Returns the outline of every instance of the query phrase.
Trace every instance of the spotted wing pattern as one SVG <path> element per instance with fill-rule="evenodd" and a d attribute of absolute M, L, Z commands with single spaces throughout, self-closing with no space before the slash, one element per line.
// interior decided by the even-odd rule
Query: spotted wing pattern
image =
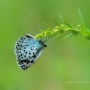
<path fill-rule="evenodd" d="M 14 50 L 15 52 L 16 58 L 18 65 L 21 69 L 26 70 L 31 66 L 33 65 L 31 64 L 34 64 L 40 55 L 41 55 L 44 48 L 45 47 L 46 47 L 45 43 L 41 40 L 38 40 L 33 37 L 34 36 L 27 35 L 24 37 L 22 37 L 17 40 L 15 46 Z"/>

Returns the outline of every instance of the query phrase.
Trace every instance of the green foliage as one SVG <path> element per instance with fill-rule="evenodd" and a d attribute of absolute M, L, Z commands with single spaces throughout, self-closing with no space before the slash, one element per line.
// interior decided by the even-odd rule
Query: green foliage
<path fill-rule="evenodd" d="M 45 30 L 44 30 L 35 36 L 37 39 L 42 39 L 46 40 L 50 38 L 51 36 L 56 35 L 56 37 L 58 37 L 67 32 L 68 32 L 66 36 L 73 36 L 71 35 L 78 36 L 76 35 L 80 34 L 85 38 L 89 40 L 90 40 L 90 30 L 87 28 L 81 25 L 77 25 L 76 27 L 69 27 L 71 26 L 64 24 L 62 24 L 58 26 L 54 26 L 56 27 L 52 29 L 50 28 L 49 28 Z"/>
<path fill-rule="evenodd" d="M 79 16 L 80 18 L 81 24 L 76 26 L 77 27 L 74 27 L 69 24 L 59 15 L 59 18 L 62 20 L 63 24 L 59 25 L 57 21 L 53 18 L 53 21 L 56 23 L 57 27 L 56 25 L 53 29 L 49 28 L 46 28 L 48 29 L 44 30 L 35 36 L 35 38 L 40 39 L 47 41 L 50 37 L 56 35 L 55 38 L 57 38 L 61 36 L 62 34 L 67 33 L 67 34 L 64 39 L 68 38 L 68 37 L 73 35 L 76 36 L 79 34 L 80 34 L 85 38 L 89 40 L 90 40 L 90 30 L 89 29 L 85 27 L 85 24 L 83 18 L 81 14 L 80 9 L 78 9 Z"/>

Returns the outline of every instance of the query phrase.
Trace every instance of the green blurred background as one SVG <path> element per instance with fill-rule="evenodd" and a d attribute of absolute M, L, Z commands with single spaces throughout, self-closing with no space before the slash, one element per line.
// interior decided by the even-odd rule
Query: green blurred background
<path fill-rule="evenodd" d="M 58 19 L 58 14 L 62 15 L 66 20 L 74 26 L 81 23 L 80 22 L 79 17 L 77 9 L 80 8 L 81 11 L 85 21 L 88 28 L 90 28 L 90 19 L 89 21 L 90 15 L 90 1 L 88 0 L 36 0 L 0 0 L 0 90 L 90 90 L 90 41 L 86 40 L 80 35 L 76 37 L 73 36 L 67 39 L 63 40 L 64 37 L 59 38 L 53 41 L 49 40 L 47 44 L 48 46 L 44 51 L 44 52 L 35 64 L 30 68 L 26 71 L 22 71 L 18 66 L 16 62 L 16 58 L 14 54 L 14 45 L 17 39 L 22 36 L 26 33 L 31 33 L 29 34 L 35 35 L 41 31 L 39 30 L 45 29 L 48 27 L 42 24 L 46 22 L 49 26 L 54 27 L 55 25 L 53 21 L 52 22 L 52 17 L 61 22 L 59 18 Z"/>

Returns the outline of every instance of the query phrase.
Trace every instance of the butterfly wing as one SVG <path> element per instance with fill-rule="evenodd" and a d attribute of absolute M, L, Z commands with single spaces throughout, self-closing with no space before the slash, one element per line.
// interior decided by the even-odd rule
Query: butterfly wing
<path fill-rule="evenodd" d="M 43 50 L 43 46 L 39 41 L 32 37 L 29 37 L 25 36 L 27 37 L 22 37 L 18 40 L 17 41 L 15 45 L 15 49 L 14 49 L 17 61 L 19 67 L 21 67 L 21 69 L 26 70 L 35 62 L 36 62 L 36 61 L 40 55 L 41 55 Z"/>

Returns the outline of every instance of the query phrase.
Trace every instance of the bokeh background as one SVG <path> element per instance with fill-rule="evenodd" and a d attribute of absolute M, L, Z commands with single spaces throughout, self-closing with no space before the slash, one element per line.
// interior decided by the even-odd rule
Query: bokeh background
<path fill-rule="evenodd" d="M 45 49 L 43 53 L 35 64 L 30 68 L 26 71 L 22 71 L 18 66 L 16 62 L 16 58 L 14 54 L 14 45 L 17 39 L 22 36 L 26 33 L 31 33 L 29 34 L 35 35 L 41 31 L 42 30 L 48 28 L 42 23 L 45 23 L 49 25 L 52 29 L 55 25 L 55 24 L 52 19 L 53 16 L 57 21 L 61 22 L 61 21 L 58 17 L 59 14 L 63 16 L 65 20 L 72 25 L 75 26 L 80 23 L 80 21 L 77 8 L 78 9 L 79 7 L 81 11 L 84 18 L 85 23 L 88 28 L 90 28 L 90 1 L 88 0 L 0 0 L 0 90 L 90 90 L 90 41 L 84 39 L 81 35 L 76 36 L 73 36 L 64 40 L 63 41 L 64 36 L 57 39 L 53 41 L 52 39 L 47 42 L 48 47 Z"/>

